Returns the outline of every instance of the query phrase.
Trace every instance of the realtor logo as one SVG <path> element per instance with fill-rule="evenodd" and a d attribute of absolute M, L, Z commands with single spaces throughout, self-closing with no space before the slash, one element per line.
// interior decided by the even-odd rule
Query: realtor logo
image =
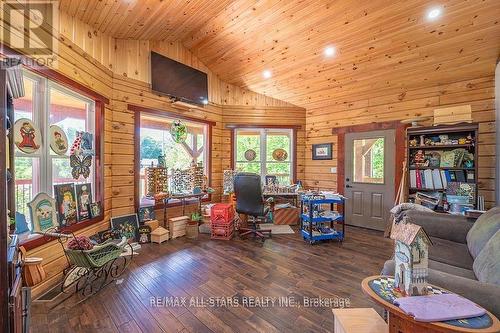
<path fill-rule="evenodd" d="M 35 0 L 22 1 L 16 0 L 7 0 L 1 2 L 1 9 L 3 25 L 1 38 L 2 54 L 9 54 L 3 50 L 4 46 L 8 47 L 28 57 L 25 61 L 33 62 L 33 65 L 41 65 L 54 67 L 57 53 L 58 39 L 57 29 L 59 25 L 58 8 L 59 2 L 47 0 L 43 1 Z"/>

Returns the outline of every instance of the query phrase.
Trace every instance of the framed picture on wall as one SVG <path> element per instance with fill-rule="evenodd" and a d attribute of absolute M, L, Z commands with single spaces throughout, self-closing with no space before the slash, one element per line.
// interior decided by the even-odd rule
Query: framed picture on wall
<path fill-rule="evenodd" d="M 333 156 L 332 149 L 333 144 L 331 143 L 324 143 L 320 144 L 313 144 L 312 147 L 312 159 L 315 160 L 332 160 Z"/>

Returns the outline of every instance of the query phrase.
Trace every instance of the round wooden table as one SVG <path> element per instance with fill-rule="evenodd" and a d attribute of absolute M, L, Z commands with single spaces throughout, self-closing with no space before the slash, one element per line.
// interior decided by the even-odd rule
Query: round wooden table
<path fill-rule="evenodd" d="M 436 332 L 443 333 L 457 332 L 480 333 L 496 333 L 500 332 L 500 322 L 494 315 L 489 312 L 482 316 L 465 320 L 457 320 L 442 322 L 419 322 L 414 320 L 413 317 L 408 315 L 391 301 L 398 297 L 392 291 L 393 277 L 383 276 L 373 276 L 365 278 L 362 282 L 362 288 L 363 292 L 387 310 L 389 314 L 389 333 L 419 333 L 423 332 L 432 333 Z M 431 285 L 431 289 L 436 293 L 447 292 L 445 289 Z"/>

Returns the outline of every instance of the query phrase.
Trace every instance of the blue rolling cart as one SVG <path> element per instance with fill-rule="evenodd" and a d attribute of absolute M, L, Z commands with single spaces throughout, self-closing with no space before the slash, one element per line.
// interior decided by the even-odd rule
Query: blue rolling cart
<path fill-rule="evenodd" d="M 345 207 L 345 198 L 341 197 L 338 198 L 328 199 L 318 195 L 305 195 L 301 197 L 301 208 L 300 231 L 303 239 L 311 244 L 313 244 L 318 241 L 327 240 L 338 240 L 342 242 L 345 236 L 345 221 L 344 217 Z M 330 204 L 330 214 L 326 215 L 322 214 L 321 209 L 321 205 L 325 205 Z M 341 230 L 337 230 L 334 226 L 341 226 Z M 337 205 L 337 210 L 334 210 L 334 205 Z M 328 223 L 329 227 L 325 227 Z"/>

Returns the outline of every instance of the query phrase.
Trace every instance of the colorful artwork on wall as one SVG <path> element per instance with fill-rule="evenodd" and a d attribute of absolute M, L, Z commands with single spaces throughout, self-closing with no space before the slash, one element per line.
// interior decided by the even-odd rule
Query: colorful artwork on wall
<path fill-rule="evenodd" d="M 332 143 L 325 143 L 323 144 L 313 144 L 312 147 L 312 159 L 315 160 L 330 160 L 333 158 L 332 147 Z"/>
<path fill-rule="evenodd" d="M 77 221 L 77 208 L 76 201 L 75 188 L 73 183 L 64 184 L 54 185 L 54 191 L 56 199 L 58 215 L 59 223 L 60 226 L 69 226 L 75 224 Z"/>
<path fill-rule="evenodd" d="M 138 210 L 138 214 L 139 222 L 142 223 L 155 219 L 155 214 L 154 207 L 152 206 L 147 206 L 143 207 L 140 207 Z"/>
<path fill-rule="evenodd" d="M 68 149 L 68 140 L 66 134 L 62 128 L 56 125 L 51 125 L 49 131 L 49 143 L 52 150 L 55 153 L 62 156 L 65 155 Z"/>
<path fill-rule="evenodd" d="M 101 202 L 90 203 L 90 209 L 91 217 L 93 218 L 97 217 L 101 215 L 102 209 Z"/>
<path fill-rule="evenodd" d="M 33 225 L 32 232 L 43 232 L 53 228 L 57 227 L 58 224 L 56 215 L 56 201 L 46 193 L 41 192 L 37 194 L 33 200 L 27 204 L 29 208 L 30 212 L 32 227 Z"/>
<path fill-rule="evenodd" d="M 86 183 L 84 184 L 80 184 L 76 185 L 76 196 L 78 207 L 78 220 L 81 221 L 91 218 L 91 213 L 90 206 L 92 202 L 92 192 L 90 183 Z"/>
<path fill-rule="evenodd" d="M 41 133 L 37 126 L 29 119 L 25 118 L 21 118 L 16 121 L 14 125 L 14 142 L 17 148 L 21 151 L 27 154 L 31 154 L 36 152 L 41 146 Z"/>

